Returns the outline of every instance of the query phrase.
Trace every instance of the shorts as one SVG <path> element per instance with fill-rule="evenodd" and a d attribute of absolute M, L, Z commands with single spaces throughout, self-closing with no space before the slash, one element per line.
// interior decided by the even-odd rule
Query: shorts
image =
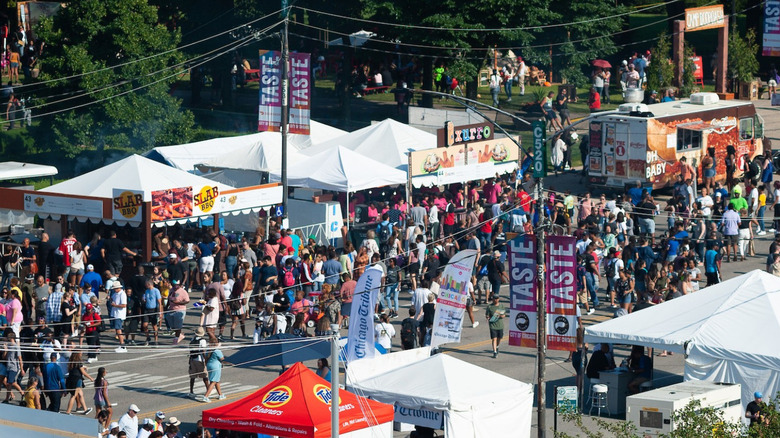
<path fill-rule="evenodd" d="M 149 323 L 155 326 L 159 324 L 159 310 L 156 308 L 152 309 L 144 309 L 145 313 L 142 317 L 142 323 Z"/>
<path fill-rule="evenodd" d="M 205 363 L 201 361 L 194 360 L 190 360 L 189 367 L 188 371 L 190 379 L 207 378 L 207 375 L 205 371 Z"/>
<path fill-rule="evenodd" d="M 10 65 L 11 68 L 17 68 L 19 67 L 19 63 L 15 62 L 11 62 Z"/>
<path fill-rule="evenodd" d="M 123 328 L 123 320 L 118 318 L 115 318 L 111 319 L 111 329 L 118 330 L 122 330 Z"/>
<path fill-rule="evenodd" d="M 640 233 L 645 234 L 655 234 L 655 223 L 654 219 L 650 218 L 640 218 L 639 223 Z"/>
<path fill-rule="evenodd" d="M 208 272 L 213 272 L 214 268 L 214 256 L 206 256 L 199 259 L 199 272 L 203 273 Z"/>
<path fill-rule="evenodd" d="M 350 317 L 351 314 L 352 302 L 347 302 L 349 303 L 342 303 L 341 306 L 341 315 L 344 317 Z"/>
<path fill-rule="evenodd" d="M 3 377 L 7 375 L 8 373 L 6 366 L 4 363 L 0 363 L 0 377 Z"/>
<path fill-rule="evenodd" d="M 75 268 L 71 267 L 70 269 L 70 273 L 73 275 L 79 275 L 83 276 L 85 271 L 84 270 L 83 268 Z"/>
<path fill-rule="evenodd" d="M 716 170 L 713 168 L 706 168 L 704 171 L 704 177 L 707 178 L 714 178 L 716 175 Z"/>
<path fill-rule="evenodd" d="M 187 311 L 175 311 L 173 312 L 168 312 L 165 316 L 167 323 L 171 330 L 178 330 L 182 329 L 183 325 L 183 321 Z"/>
<path fill-rule="evenodd" d="M 490 332 L 490 338 L 493 339 L 502 339 L 503 337 L 503 329 L 492 329 L 491 327 Z"/>
<path fill-rule="evenodd" d="M 420 262 L 416 262 L 414 263 L 409 264 L 407 268 L 410 275 L 418 275 L 420 271 Z"/>
<path fill-rule="evenodd" d="M 227 316 L 226 312 L 220 311 L 219 315 L 218 316 L 218 325 L 219 327 L 223 327 L 226 326 L 227 322 Z"/>
<path fill-rule="evenodd" d="M 6 382 L 10 384 L 16 382 L 19 375 L 19 371 L 17 370 L 15 371 L 7 370 L 7 378 Z"/>
<path fill-rule="evenodd" d="M 632 301 L 632 294 L 627 294 L 625 295 L 618 301 L 622 304 L 630 304 Z"/>
<path fill-rule="evenodd" d="M 556 120 L 557 118 L 557 116 L 554 110 L 549 110 L 545 112 L 545 118 L 548 120 Z"/>
<path fill-rule="evenodd" d="M 768 82 L 768 86 L 771 87 L 776 87 L 777 85 L 777 83 L 775 79 L 770 79 Z"/>
<path fill-rule="evenodd" d="M 477 284 L 477 290 L 482 292 L 489 293 L 492 291 L 492 286 L 487 276 L 483 276 L 478 279 Z"/>
<path fill-rule="evenodd" d="M 471 296 L 467 297 L 466 306 L 468 308 L 473 306 L 473 302 Z"/>
<path fill-rule="evenodd" d="M 588 294 L 587 290 L 582 290 L 577 292 L 577 302 L 580 304 L 587 304 L 588 300 Z"/>
<path fill-rule="evenodd" d="M 726 245 L 736 245 L 738 242 L 738 235 L 724 235 L 724 240 Z"/>
<path fill-rule="evenodd" d="M 94 400 L 95 407 L 99 410 L 98 411 L 102 410 L 108 407 L 108 405 L 103 399 L 102 401 Z"/>

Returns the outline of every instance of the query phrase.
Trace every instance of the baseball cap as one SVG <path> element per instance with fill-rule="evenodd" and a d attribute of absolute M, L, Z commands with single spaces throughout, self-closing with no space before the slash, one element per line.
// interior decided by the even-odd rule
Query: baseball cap
<path fill-rule="evenodd" d="M 178 258 L 177 254 L 175 253 L 171 253 L 170 255 L 169 253 L 169 257 L 170 259 L 174 259 Z"/>
<path fill-rule="evenodd" d="M 119 426 L 118 422 L 112 422 L 109 427 L 109 430 L 116 428 L 120 427 Z"/>
<path fill-rule="evenodd" d="M 757 391 L 754 394 L 754 398 L 760 399 L 758 398 L 763 398 L 763 396 L 761 392 Z"/>
<path fill-rule="evenodd" d="M 628 64 L 627 60 L 623 60 L 622 63 L 622 65 L 626 65 Z"/>
<path fill-rule="evenodd" d="M 653 94 L 657 94 L 657 91 L 656 90 L 652 90 L 650 94 L 653 95 Z"/>
<path fill-rule="evenodd" d="M 128 408 L 128 410 L 131 410 L 137 413 L 141 411 L 140 410 L 137 405 L 133 404 L 131 404 Z"/>
<path fill-rule="evenodd" d="M 500 299 L 500 295 L 498 294 L 492 294 L 491 299 Z"/>
<path fill-rule="evenodd" d="M 26 276 L 25 280 L 30 281 L 34 280 L 34 275 L 32 274 Z"/>
<path fill-rule="evenodd" d="M 161 419 L 165 419 L 166 418 L 164 412 L 160 411 L 159 410 L 156 414 L 156 417 Z"/>
<path fill-rule="evenodd" d="M 307 237 L 312 240 L 317 240 L 315 235 L 313 234 L 312 234 Z"/>
<path fill-rule="evenodd" d="M 496 250 L 493 252 L 493 256 L 496 257 L 500 257 L 501 255 L 500 251 Z"/>
<path fill-rule="evenodd" d="M 736 194 L 741 194 L 742 192 L 742 190 L 740 186 L 735 186 L 733 189 L 733 193 Z"/>
<path fill-rule="evenodd" d="M 90 264 L 87 265 L 87 270 L 89 271 L 93 271 L 94 269 L 94 265 Z"/>
<path fill-rule="evenodd" d="M 176 285 L 180 283 L 179 282 L 177 279 L 173 279 L 172 282 L 172 284 Z"/>
<path fill-rule="evenodd" d="M 87 303 L 85 306 L 86 309 L 89 310 L 93 309 L 93 305 L 91 303 Z"/>
<path fill-rule="evenodd" d="M 143 427 L 149 426 L 153 426 L 154 425 L 154 421 L 153 420 L 149 418 L 145 418 L 142 424 Z"/>

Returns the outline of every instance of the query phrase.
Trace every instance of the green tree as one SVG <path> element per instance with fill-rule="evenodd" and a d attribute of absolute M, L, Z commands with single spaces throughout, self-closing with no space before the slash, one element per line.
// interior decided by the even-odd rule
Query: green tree
<path fill-rule="evenodd" d="M 653 61 L 648 65 L 646 75 L 647 73 L 648 88 L 652 90 L 661 90 L 673 86 L 674 76 L 674 67 L 671 56 L 671 43 L 669 38 L 666 33 L 662 33 L 658 40 L 655 48 L 651 50 Z"/>
<path fill-rule="evenodd" d="M 143 0 L 73 0 L 52 19 L 43 20 L 36 31 L 47 44 L 41 62 L 41 79 L 48 82 L 40 85 L 36 94 L 39 101 L 46 104 L 38 112 L 56 114 L 34 131 L 37 143 L 48 144 L 72 157 L 84 149 L 120 148 L 143 151 L 155 146 L 185 142 L 192 136 L 194 122 L 192 114 L 180 107 L 181 101 L 169 94 L 170 85 L 183 70 L 183 56 L 174 49 L 180 41 L 179 32 L 159 23 L 157 9 Z"/>
<path fill-rule="evenodd" d="M 756 57 L 756 53 L 758 53 L 758 45 L 756 41 L 756 34 L 753 29 L 749 29 L 743 38 L 736 29 L 732 29 L 729 34 L 728 57 L 728 66 L 729 76 L 734 79 L 743 82 L 752 81 L 759 69 L 759 63 Z"/>

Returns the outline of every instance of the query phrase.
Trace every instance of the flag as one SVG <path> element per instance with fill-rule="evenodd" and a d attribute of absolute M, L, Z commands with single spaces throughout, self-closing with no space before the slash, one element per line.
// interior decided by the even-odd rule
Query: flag
<path fill-rule="evenodd" d="M 520 235 L 508 243 L 508 252 L 510 287 L 510 299 L 509 344 L 514 346 L 529 347 L 536 347 L 537 325 L 537 282 L 536 241 L 534 236 Z"/>
<path fill-rule="evenodd" d="M 383 272 L 381 268 L 373 266 L 364 271 L 358 280 L 356 286 L 350 316 L 348 335 L 346 358 L 348 362 L 365 358 L 371 358 L 375 356 L 374 335 L 374 324 L 373 317 L 379 289 Z"/>
<path fill-rule="evenodd" d="M 289 128 L 290 133 L 295 134 L 310 135 L 311 89 L 311 75 L 310 54 L 306 53 L 290 53 L 291 63 L 291 82 Z"/>
<path fill-rule="evenodd" d="M 463 250 L 453 256 L 444 270 L 440 282 L 435 315 L 431 337 L 431 348 L 446 343 L 460 342 L 462 324 L 468 296 L 467 282 L 470 282 L 477 254 L 477 250 Z"/>
<path fill-rule="evenodd" d="M 274 51 L 260 50 L 259 112 L 258 131 L 268 131 L 281 132 L 281 84 L 282 74 L 281 56 L 278 51 Z"/>
<path fill-rule="evenodd" d="M 577 317 L 576 319 L 577 293 L 576 273 L 577 268 L 576 239 L 570 236 L 549 236 L 546 241 L 546 274 L 545 282 L 547 322 L 547 345 L 549 350 L 575 351 L 576 346 Z"/>

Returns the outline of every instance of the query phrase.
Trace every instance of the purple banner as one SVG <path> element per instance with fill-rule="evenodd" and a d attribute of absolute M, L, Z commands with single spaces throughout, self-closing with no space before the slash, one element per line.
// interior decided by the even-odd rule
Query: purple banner
<path fill-rule="evenodd" d="M 311 97 L 310 62 L 310 54 L 306 53 L 291 53 L 291 86 L 290 105 L 289 132 L 295 134 L 310 135 L 310 130 Z"/>
<path fill-rule="evenodd" d="M 508 243 L 508 256 L 510 280 L 510 302 L 509 341 L 510 345 L 525 347 L 535 347 L 537 334 L 537 275 L 536 252 L 536 241 L 534 235 L 520 235 Z"/>
<path fill-rule="evenodd" d="M 260 50 L 259 87 L 259 108 L 258 131 L 268 131 L 281 132 L 281 72 L 282 68 L 280 60 L 281 58 L 279 51 L 274 51 Z"/>
<path fill-rule="evenodd" d="M 545 282 L 547 314 L 547 345 L 550 350 L 574 351 L 576 347 L 576 336 L 577 324 L 576 315 L 577 295 L 576 272 L 577 267 L 576 250 L 576 238 L 568 236 L 549 236 L 546 241 L 546 278 Z"/>

